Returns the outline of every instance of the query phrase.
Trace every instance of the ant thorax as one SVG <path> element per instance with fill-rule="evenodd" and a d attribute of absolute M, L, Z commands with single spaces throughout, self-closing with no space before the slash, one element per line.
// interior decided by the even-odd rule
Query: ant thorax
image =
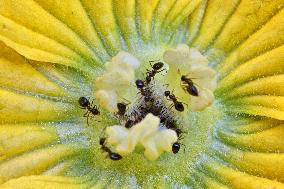
<path fill-rule="evenodd" d="M 106 64 L 106 72 L 100 77 L 96 78 L 96 85 L 98 90 L 95 93 L 99 107 L 109 112 L 110 116 L 116 120 L 116 124 L 105 128 L 103 132 L 106 139 L 103 148 L 108 154 L 120 156 L 127 156 L 135 150 L 136 145 L 142 145 L 145 149 L 144 155 L 148 159 L 155 160 L 166 151 L 175 154 L 180 150 L 183 138 L 186 136 L 186 128 L 182 125 L 184 116 L 190 111 L 200 111 L 211 105 L 214 98 L 213 91 L 215 89 L 214 82 L 210 81 L 215 77 L 215 72 L 208 68 L 205 63 L 199 64 L 187 65 L 189 61 L 184 58 L 180 60 L 170 57 L 174 54 L 181 57 L 179 50 L 173 50 L 165 51 L 164 60 L 149 60 L 144 64 L 147 64 L 146 69 L 139 77 L 135 77 L 135 70 L 138 69 L 140 63 L 135 57 L 123 51 Z M 184 49 L 183 53 L 190 49 L 182 45 Z M 82 101 L 81 104 L 88 104 Z M 86 109 L 90 110 L 89 105 Z M 193 56 L 196 58 L 196 52 Z"/>

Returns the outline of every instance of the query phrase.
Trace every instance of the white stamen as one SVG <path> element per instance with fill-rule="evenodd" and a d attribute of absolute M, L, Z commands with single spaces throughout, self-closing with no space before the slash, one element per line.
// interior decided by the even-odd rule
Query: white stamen
<path fill-rule="evenodd" d="M 168 129 L 159 129 L 160 119 L 152 114 L 148 114 L 143 120 L 135 125 L 131 129 L 127 129 L 123 126 L 119 126 L 117 125 L 106 128 L 106 134 L 108 135 L 107 142 L 109 144 L 115 146 L 116 152 L 122 155 L 126 155 L 132 152 L 139 143 L 145 148 L 144 154 L 146 158 L 150 160 L 154 160 L 158 158 L 163 152 L 167 151 L 171 151 L 172 144 L 177 141 L 177 135 L 175 131 Z"/>
<path fill-rule="evenodd" d="M 189 78 L 193 81 L 194 85 L 198 90 L 198 96 L 193 96 L 187 93 L 187 91 L 179 90 L 180 93 L 185 93 L 181 96 L 187 97 L 185 103 L 189 102 L 190 108 L 194 111 L 200 111 L 211 105 L 214 99 L 214 95 L 213 92 L 216 88 L 217 84 L 216 73 L 212 68 L 208 67 L 208 61 L 197 49 L 191 48 L 184 44 L 180 44 L 174 49 L 170 49 L 165 52 L 163 58 L 166 63 L 169 64 L 169 70 L 170 80 L 177 85 L 180 85 L 181 81 L 181 76 L 184 75 Z M 175 79 L 175 81 L 172 80 Z"/>
<path fill-rule="evenodd" d="M 111 112 L 117 112 L 117 96 L 115 91 L 113 90 L 100 90 L 96 91 L 95 95 L 97 98 L 99 102 L 99 104 L 107 110 Z"/>
<path fill-rule="evenodd" d="M 105 63 L 106 72 L 102 76 L 97 78 L 95 82 L 96 86 L 99 90 L 95 94 L 97 99 L 98 99 L 101 106 L 109 111 L 113 112 L 117 111 L 117 93 L 121 88 L 125 89 L 129 88 L 130 89 L 132 88 L 128 86 L 134 85 L 135 74 L 134 69 L 138 68 L 140 64 L 136 58 L 130 54 L 126 52 L 119 52 L 116 56 L 112 58 L 111 62 Z"/>

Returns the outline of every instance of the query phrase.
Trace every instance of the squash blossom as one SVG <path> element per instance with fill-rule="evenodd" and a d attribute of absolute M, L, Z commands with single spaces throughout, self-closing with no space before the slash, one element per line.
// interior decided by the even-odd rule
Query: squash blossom
<path fill-rule="evenodd" d="M 284 189 L 284 0 L 94 0 L 0 0 L 0 188 L 13 189 L 126 188 L 197 188 L 219 189 L 223 188 L 246 189 Z"/>

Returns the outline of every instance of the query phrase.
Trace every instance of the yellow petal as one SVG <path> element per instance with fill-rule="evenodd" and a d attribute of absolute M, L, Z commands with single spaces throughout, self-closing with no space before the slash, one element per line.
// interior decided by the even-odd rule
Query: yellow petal
<path fill-rule="evenodd" d="M 207 4 L 207 0 L 202 0 L 198 7 L 195 9 L 191 15 L 189 15 L 188 22 L 188 26 L 187 43 L 190 44 L 191 44 L 193 40 L 194 40 L 197 35 L 199 31 L 200 26 L 202 23 L 205 12 L 205 11 Z"/>
<path fill-rule="evenodd" d="M 63 23 L 57 19 L 35 2 L 31 0 L 24 1 L 20 2 L 16 2 L 12 0 L 7 0 L 0 4 L 0 12 L 2 16 L 12 21 L 18 25 L 23 26 L 27 29 L 31 30 L 36 33 L 47 37 L 64 45 L 69 48 L 74 52 L 78 53 L 81 57 L 87 60 L 99 60 L 94 53 L 83 41 L 80 37 Z M 11 40 L 15 40 L 15 38 L 20 38 L 24 39 L 23 34 L 21 35 L 13 35 L 8 38 Z M 44 43 L 39 46 L 43 46 L 46 44 Z M 8 26 L 6 28 L 10 29 Z"/>
<path fill-rule="evenodd" d="M 140 44 L 137 44 L 138 40 L 138 34 L 136 28 L 135 12 L 136 10 L 136 1 L 134 0 L 120 1 L 122 0 L 113 0 L 113 10 L 116 18 L 120 18 L 116 20 L 118 24 L 123 36 L 130 51 L 132 51 L 138 48 L 136 47 Z"/>
<path fill-rule="evenodd" d="M 15 22 L 0 15 L 0 22 L 2 26 L 0 29 L 0 38 L 5 44 L 9 46 L 15 50 L 19 53 L 30 59 L 41 61 L 58 63 L 70 66 L 78 67 L 83 60 L 80 56 L 68 48 L 59 43 L 54 40 L 32 31 L 20 25 Z"/>
<path fill-rule="evenodd" d="M 69 170 L 72 166 L 76 166 L 76 160 L 72 159 L 68 159 L 70 160 L 64 160 L 63 162 L 59 163 L 53 167 L 49 168 L 49 169 L 43 172 L 42 171 L 42 175 L 58 176 L 65 175 Z"/>
<path fill-rule="evenodd" d="M 97 31 L 100 32 L 103 38 L 104 45 L 105 45 L 111 55 L 116 55 L 121 48 L 121 45 L 119 41 L 118 27 L 117 27 L 115 19 L 113 12 L 112 1 L 110 0 L 105 0 L 103 1 L 99 0 L 82 0 L 82 3 L 90 17 L 95 26 Z"/>
<path fill-rule="evenodd" d="M 155 18 L 154 23 L 152 36 L 156 36 L 154 37 L 151 38 L 158 41 L 157 36 L 159 36 L 161 31 L 161 28 L 163 21 L 168 13 L 175 2 L 175 0 L 160 0 L 156 8 L 156 11 L 154 17 Z"/>
<path fill-rule="evenodd" d="M 254 133 L 268 129 L 276 126 L 282 123 L 282 121 L 274 119 L 266 118 L 259 119 L 257 118 L 255 119 L 246 119 L 248 120 L 241 119 L 240 122 L 236 121 L 230 121 L 230 124 L 229 124 L 225 126 L 224 124 L 225 129 L 227 129 L 235 133 L 245 134 L 248 133 Z"/>
<path fill-rule="evenodd" d="M 57 139 L 57 134 L 54 129 L 41 127 L 37 125 L 1 125 L 0 128 L 0 160 L 3 161 L 3 160 L 19 154 L 33 149 L 40 146 L 47 144 L 49 144 Z"/>
<path fill-rule="evenodd" d="M 13 90 L 14 89 L 28 92 L 32 92 L 36 94 L 43 94 L 53 96 L 62 96 L 66 95 L 64 90 L 54 83 L 47 79 L 44 75 L 39 72 L 28 63 L 27 60 L 18 54 L 13 50 L 9 48 L 1 42 L 0 45 L 1 50 L 0 53 L 0 84 L 2 87 L 6 87 Z"/>
<path fill-rule="evenodd" d="M 163 27 L 167 30 L 171 30 L 172 31 L 176 29 L 188 15 L 190 15 L 199 4 L 200 4 L 201 0 L 180 0 L 176 2 L 167 15 L 163 23 Z"/>
<path fill-rule="evenodd" d="M 228 91 L 227 95 L 222 99 L 226 100 L 231 99 L 235 99 L 243 96 L 252 95 L 269 95 L 280 96 L 284 96 L 284 87 L 283 89 L 284 83 L 284 74 L 280 75 L 262 78 L 246 83 L 240 86 Z"/>
<path fill-rule="evenodd" d="M 0 104 L 0 119 L 6 122 L 11 122 L 22 121 L 20 122 L 29 121 L 46 121 L 63 120 L 71 116 L 78 111 L 75 110 L 73 105 L 67 103 L 57 102 L 45 99 L 38 97 L 36 98 L 32 96 L 27 96 L 7 91 L 3 90 L 0 90 L 0 95 L 1 99 Z"/>
<path fill-rule="evenodd" d="M 215 161 L 210 161 L 202 166 L 204 166 L 207 169 L 205 170 L 211 172 L 214 176 L 216 178 L 222 182 L 226 184 L 231 188 L 240 189 L 266 189 L 271 188 L 282 189 L 284 188 L 284 184 L 283 184 L 279 182 L 255 176 L 250 175 L 243 172 L 238 171 L 231 168 L 226 167 Z"/>
<path fill-rule="evenodd" d="M 264 96 L 257 96 L 245 97 L 231 101 L 227 102 L 228 106 L 228 108 L 227 106 L 229 112 L 242 113 L 265 116 L 281 120 L 284 120 L 284 97 L 280 96 L 266 96 L 262 95 Z"/>
<path fill-rule="evenodd" d="M 93 24 L 88 15 L 85 9 L 79 0 L 65 1 L 43 0 L 35 0 L 37 3 L 50 13 L 56 17 L 56 18 L 64 23 L 80 36 L 85 42 L 87 42 L 89 47 L 102 59 L 110 58 L 106 51 L 99 37 L 96 32 L 97 32 L 93 26 Z"/>
<path fill-rule="evenodd" d="M 277 74 L 283 74 L 284 72 L 284 47 L 283 45 L 259 56 L 242 64 L 235 69 L 229 74 L 225 77 L 219 82 L 217 91 L 215 92 L 219 95 L 225 94 L 232 88 L 234 88 L 246 82 L 257 79 L 260 77 L 266 77 Z M 274 90 L 278 88 L 276 87 Z M 271 90 L 267 90 L 268 92 Z M 280 88 L 277 89 L 281 90 Z M 270 83 L 273 84 L 273 82 Z"/>
<path fill-rule="evenodd" d="M 137 4 L 138 14 L 140 22 L 138 22 L 139 26 L 139 32 L 144 41 L 148 41 L 151 39 L 152 21 L 154 11 L 159 1 L 157 0 L 137 0 Z"/>
<path fill-rule="evenodd" d="M 215 179 L 213 178 L 209 178 L 211 177 L 207 176 L 201 172 L 199 172 L 194 174 L 194 179 L 196 179 L 196 182 L 201 183 L 207 188 L 210 189 L 229 189 L 229 187 L 219 182 Z"/>
<path fill-rule="evenodd" d="M 232 16 L 228 22 L 222 30 L 220 35 L 217 39 L 215 45 L 214 43 L 214 48 L 221 49 L 227 52 L 234 48 L 244 40 L 248 38 L 251 34 L 255 32 L 269 21 L 273 15 L 277 14 L 280 9 L 284 6 L 284 2 L 281 0 L 267 1 L 263 1 L 247 0 L 245 1 L 241 1 L 239 5 Z M 275 28 L 272 29 L 275 31 L 270 31 L 272 32 L 276 31 Z M 275 39 L 279 38 L 274 36 L 273 38 Z M 222 6 L 223 8 L 223 3 Z"/>
<path fill-rule="evenodd" d="M 220 157 L 226 161 L 230 163 L 240 170 L 252 175 L 256 175 L 273 180 L 277 180 L 283 182 L 284 178 L 284 154 L 280 152 L 281 153 L 272 153 L 266 152 L 266 153 L 246 151 L 242 151 L 232 147 L 227 147 L 223 145 L 222 145 L 216 149 L 216 154 Z"/>
<path fill-rule="evenodd" d="M 3 183 L 8 180 L 22 176 L 29 175 L 36 175 L 41 173 L 47 169 L 59 163 L 62 159 L 70 157 L 78 153 L 80 148 L 72 145 L 65 145 L 55 145 L 50 147 L 44 148 L 39 149 L 13 158 L 8 160 L 1 163 L 0 168 L 0 179 Z"/>
<path fill-rule="evenodd" d="M 89 185 L 86 183 L 84 183 L 84 180 L 80 178 L 65 177 L 59 176 L 26 176 L 17 179 L 13 179 L 1 185 L 0 186 L 3 189 L 39 189 L 37 188 L 46 189 L 81 189 L 86 187 Z"/>
<path fill-rule="evenodd" d="M 233 11 L 234 11 L 236 6 L 238 6 L 239 0 L 232 0 L 228 1 L 218 0 L 212 0 L 207 2 L 206 14 L 204 16 L 201 27 L 199 31 L 199 35 L 198 36 L 195 40 L 193 44 L 193 46 L 195 46 L 202 50 L 206 48 L 216 37 L 223 28 L 222 28 L 228 19 L 229 15 L 230 17 Z"/>
<path fill-rule="evenodd" d="M 284 132 L 284 128 L 283 123 L 279 125 L 274 127 L 266 130 L 255 133 L 249 134 L 236 134 L 219 130 L 218 132 L 218 136 L 227 143 L 234 145 L 239 148 L 260 152 L 280 152 L 280 153 L 284 152 L 284 142 L 283 138 Z"/>
<path fill-rule="evenodd" d="M 283 28 L 284 16 L 284 9 L 282 9 L 264 25 L 256 32 L 252 35 L 243 43 L 230 54 L 229 54 L 227 58 L 218 65 L 219 70 L 221 78 L 227 74 L 238 65 L 244 62 L 270 50 L 279 46 L 283 45 L 284 41 L 284 32 Z M 226 41 L 225 46 L 228 44 Z M 237 34 L 232 36 L 238 36 Z M 231 39 L 231 35 L 229 38 Z M 239 21 L 242 22 L 242 20 Z M 277 2 L 279 1 L 274 1 Z"/>

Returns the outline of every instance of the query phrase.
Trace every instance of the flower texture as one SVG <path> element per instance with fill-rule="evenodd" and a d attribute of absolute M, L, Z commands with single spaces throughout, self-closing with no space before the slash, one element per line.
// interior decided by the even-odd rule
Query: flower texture
<path fill-rule="evenodd" d="M 0 188 L 8 189 L 43 188 L 199 188 L 274 189 L 284 188 L 284 45 L 284 0 L 278 0 L 126 0 L 59 0 L 0 0 L 0 184 Z"/>

